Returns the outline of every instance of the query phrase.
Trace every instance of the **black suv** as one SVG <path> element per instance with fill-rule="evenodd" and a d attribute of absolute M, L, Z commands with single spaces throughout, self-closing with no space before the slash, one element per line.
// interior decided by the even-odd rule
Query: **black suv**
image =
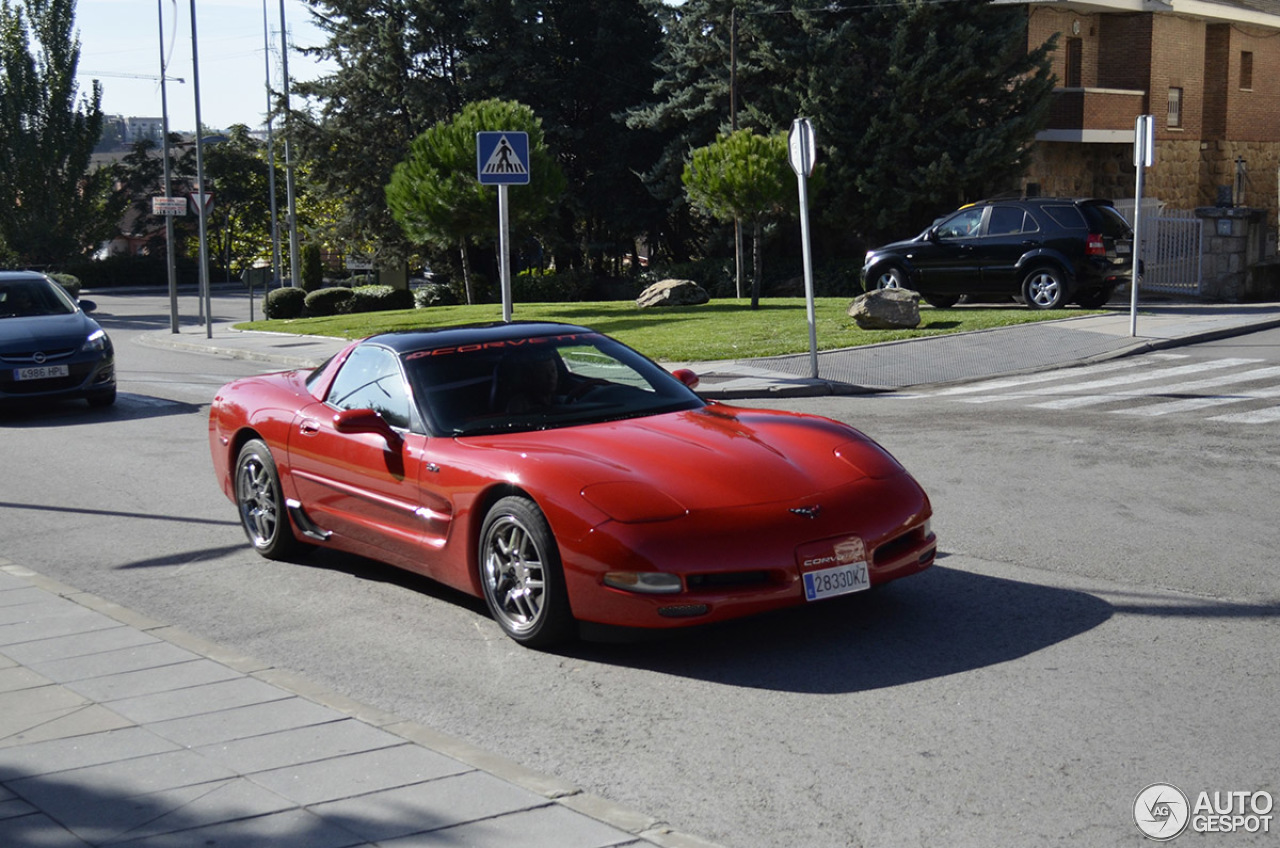
<path fill-rule="evenodd" d="M 1109 200 L 1035 197 L 1009 200 L 993 199 L 968 205 L 943 218 L 915 238 L 871 250 L 866 255 L 862 275 L 863 289 L 908 288 L 919 292 L 928 303 L 943 308 L 954 305 L 962 296 L 1015 296 L 1034 309 L 1059 308 L 1072 301 L 1091 309 L 1105 304 L 1119 285 L 1129 282 L 1132 264 L 1132 229 Z"/>

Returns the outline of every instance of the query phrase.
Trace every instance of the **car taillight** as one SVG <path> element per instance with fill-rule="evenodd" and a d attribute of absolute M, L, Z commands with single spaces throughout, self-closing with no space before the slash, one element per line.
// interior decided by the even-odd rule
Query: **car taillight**
<path fill-rule="evenodd" d="M 1086 255 L 1091 256 L 1106 256 L 1106 250 L 1102 235 L 1090 233 L 1087 237 L 1086 246 Z"/>

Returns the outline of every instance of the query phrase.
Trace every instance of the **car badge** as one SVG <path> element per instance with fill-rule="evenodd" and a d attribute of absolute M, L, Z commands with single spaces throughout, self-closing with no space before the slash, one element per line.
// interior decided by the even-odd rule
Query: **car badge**
<path fill-rule="evenodd" d="M 35 363 L 39 365 L 44 363 L 47 359 L 46 353 L 38 351 L 33 354 L 32 358 Z"/>
<path fill-rule="evenodd" d="M 816 519 L 819 515 L 822 509 L 820 505 L 807 506 L 792 508 L 789 511 L 800 516 L 811 519 Z"/>

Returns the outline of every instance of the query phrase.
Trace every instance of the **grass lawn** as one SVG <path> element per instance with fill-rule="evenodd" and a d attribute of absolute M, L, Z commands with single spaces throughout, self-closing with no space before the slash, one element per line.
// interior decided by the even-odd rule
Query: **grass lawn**
<path fill-rule="evenodd" d="M 669 361 L 701 361 L 746 358 L 808 352 L 809 344 L 807 316 L 804 298 L 762 298 L 759 309 L 752 311 L 748 300 L 720 300 L 699 306 L 639 309 L 630 301 L 578 303 L 513 304 L 513 320 L 549 320 L 584 325 L 614 337 L 654 359 Z M 1066 309 L 1039 311 L 1012 302 L 1007 305 L 962 305 L 948 309 L 937 309 L 921 303 L 921 325 L 915 330 L 893 331 L 861 330 L 847 313 L 850 297 L 815 299 L 816 331 L 819 350 L 828 350 L 1093 314 L 1101 310 Z M 484 304 L 285 320 L 267 320 L 238 324 L 239 329 L 357 338 L 380 332 L 502 320 L 502 304 Z"/>

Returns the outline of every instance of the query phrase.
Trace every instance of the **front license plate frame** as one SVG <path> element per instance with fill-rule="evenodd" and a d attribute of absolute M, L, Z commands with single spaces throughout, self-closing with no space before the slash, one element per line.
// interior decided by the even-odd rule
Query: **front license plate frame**
<path fill-rule="evenodd" d="M 802 577 L 806 600 L 812 602 L 871 589 L 868 564 L 864 561 L 848 563 L 804 573 Z"/>
<path fill-rule="evenodd" d="M 62 378 L 69 376 L 69 366 L 65 364 L 57 364 L 14 369 L 13 375 L 15 381 L 23 381 Z"/>

